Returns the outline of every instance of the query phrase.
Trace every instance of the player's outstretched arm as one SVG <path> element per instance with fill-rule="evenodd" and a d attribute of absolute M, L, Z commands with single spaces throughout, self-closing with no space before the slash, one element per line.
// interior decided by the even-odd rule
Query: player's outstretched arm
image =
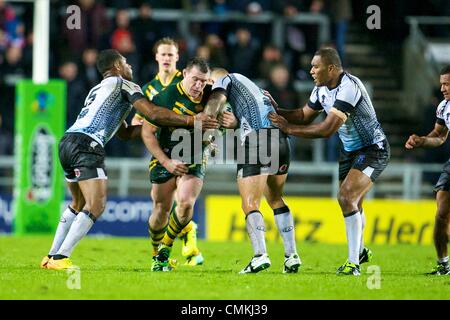
<path fill-rule="evenodd" d="M 409 137 L 405 144 L 405 149 L 424 148 L 435 148 L 440 146 L 447 140 L 448 134 L 448 129 L 446 126 L 436 123 L 434 129 L 426 136 L 420 136 L 413 134 Z"/>
<path fill-rule="evenodd" d="M 316 124 L 304 125 L 297 125 L 289 123 L 285 118 L 278 114 L 272 113 L 269 115 L 269 119 L 271 120 L 274 125 L 287 134 L 307 138 L 328 138 L 333 134 L 341 127 L 344 122 L 344 120 L 341 115 L 333 112 L 330 112 L 327 116 L 324 121 Z"/>
<path fill-rule="evenodd" d="M 280 108 L 278 104 L 267 90 L 263 90 L 264 95 L 269 98 L 277 113 L 286 119 L 290 123 L 302 125 L 306 125 L 312 123 L 317 116 L 321 113 L 311 108 L 306 104 L 303 108 L 298 108 L 293 110 L 285 109 Z"/>
<path fill-rule="evenodd" d="M 122 140 L 126 140 L 137 139 L 141 137 L 141 131 L 142 125 L 128 125 L 126 121 L 123 121 L 116 134 L 118 138 Z"/>
<path fill-rule="evenodd" d="M 158 106 L 146 98 L 142 97 L 144 98 L 137 100 L 132 105 L 151 122 L 163 126 L 178 126 L 176 127 L 184 126 L 193 127 L 196 120 L 201 123 L 203 129 L 214 129 L 220 127 L 217 119 L 208 116 L 204 114 L 199 114 L 194 117 L 194 116 L 178 114 L 166 108 L 163 108 Z"/>

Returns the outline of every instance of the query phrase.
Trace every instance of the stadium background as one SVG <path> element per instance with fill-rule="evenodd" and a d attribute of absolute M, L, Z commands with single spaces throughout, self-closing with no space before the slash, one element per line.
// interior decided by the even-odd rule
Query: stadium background
<path fill-rule="evenodd" d="M 271 92 L 281 106 L 293 108 L 306 102 L 312 87 L 309 71 L 309 62 L 316 49 L 323 45 L 335 45 L 343 58 L 345 69 L 361 78 L 369 89 L 380 121 L 392 145 L 392 162 L 369 195 L 366 205 L 367 224 L 366 237 L 369 243 L 386 244 L 397 243 L 430 244 L 435 208 L 431 188 L 450 152 L 448 142 L 439 149 L 405 152 L 403 145 L 410 132 L 425 134 L 433 127 L 436 104 L 442 99 L 439 92 L 438 71 L 444 63 L 450 63 L 448 52 L 450 3 L 446 1 L 269 1 L 174 0 L 168 1 L 51 1 L 50 22 L 50 78 L 64 80 L 67 86 L 66 123 L 72 125 L 89 89 L 101 80 L 95 69 L 95 58 L 99 50 L 111 47 L 118 49 L 133 67 L 136 82 L 142 85 L 153 78 L 157 69 L 151 49 L 154 42 L 164 36 L 174 37 L 180 45 L 179 69 L 192 55 L 200 55 L 208 59 L 212 66 L 222 66 L 249 76 Z M 286 188 L 289 203 L 295 215 L 298 239 L 312 242 L 345 243 L 344 227 L 335 198 L 337 191 L 337 138 L 325 140 L 292 139 L 293 163 Z M 11 233 L 14 214 L 12 200 L 15 186 L 14 169 L 16 164 L 14 135 L 16 128 L 15 101 L 19 99 L 15 85 L 22 79 L 31 78 L 33 37 L 33 5 L 23 1 L 0 1 L 0 233 Z M 124 143 L 114 138 L 106 147 L 109 182 L 109 196 L 106 212 L 90 233 L 99 235 L 146 236 L 151 204 L 148 195 L 151 186 L 145 173 L 149 157 L 141 142 Z M 209 167 L 201 198 L 196 205 L 194 218 L 199 224 L 199 237 L 211 240 L 245 241 L 244 223 L 234 178 L 234 165 Z M 82 7 L 81 33 L 66 28 L 67 8 L 71 3 Z M 367 6 L 376 4 L 381 8 L 381 29 L 369 30 L 366 23 L 371 14 L 366 12 Z M 264 207 L 263 212 L 268 224 L 268 239 L 279 240 L 274 230 L 271 211 Z"/>

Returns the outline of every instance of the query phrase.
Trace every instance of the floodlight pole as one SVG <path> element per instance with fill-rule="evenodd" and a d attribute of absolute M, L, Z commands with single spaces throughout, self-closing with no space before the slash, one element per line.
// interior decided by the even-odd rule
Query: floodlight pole
<path fill-rule="evenodd" d="M 49 72 L 49 17 L 50 13 L 49 0 L 35 0 L 34 3 L 33 32 L 33 52 L 32 75 L 32 79 L 35 84 L 44 84 L 48 82 Z"/>

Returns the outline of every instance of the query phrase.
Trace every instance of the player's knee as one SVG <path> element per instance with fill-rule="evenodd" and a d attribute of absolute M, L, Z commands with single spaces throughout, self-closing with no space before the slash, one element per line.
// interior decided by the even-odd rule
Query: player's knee
<path fill-rule="evenodd" d="M 243 202 L 241 206 L 242 210 L 247 214 L 247 213 L 252 211 L 259 210 L 259 205 L 255 202 L 256 203 L 248 202 L 250 203 L 245 203 Z"/>
<path fill-rule="evenodd" d="M 86 204 L 84 200 L 82 201 L 73 200 L 70 205 L 75 211 L 80 212 L 84 208 Z"/>
<path fill-rule="evenodd" d="M 438 208 L 436 215 L 436 220 L 439 220 L 437 221 L 448 223 L 449 219 L 450 211 L 449 212 L 448 208 Z"/>
<path fill-rule="evenodd" d="M 103 213 L 106 207 L 106 197 L 102 197 L 96 201 L 87 201 L 84 207 L 87 210 L 93 214 L 98 217 Z"/>
<path fill-rule="evenodd" d="M 351 193 L 347 190 L 345 189 L 341 189 L 338 195 L 338 202 L 342 210 L 346 211 L 350 210 L 354 210 L 354 208 L 358 206 L 358 201 L 352 197 Z"/>
<path fill-rule="evenodd" d="M 178 203 L 177 204 L 178 210 L 177 208 L 177 213 L 181 216 L 188 216 L 193 209 L 195 202 L 190 199 L 180 199 Z"/>
<path fill-rule="evenodd" d="M 158 216 L 161 215 L 166 212 L 170 212 L 171 206 L 171 204 L 168 204 L 164 202 L 157 201 L 152 204 L 154 204 L 154 208 L 153 209 L 152 214 L 157 214 Z"/>

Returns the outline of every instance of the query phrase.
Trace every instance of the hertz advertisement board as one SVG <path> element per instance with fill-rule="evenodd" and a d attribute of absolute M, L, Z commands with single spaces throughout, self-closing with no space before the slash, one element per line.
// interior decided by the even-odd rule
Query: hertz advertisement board
<path fill-rule="evenodd" d="M 402 200 L 365 200 L 364 209 L 366 220 L 366 226 L 364 232 L 366 243 L 385 244 L 431 244 L 436 206 L 435 201 L 429 200 L 406 201 Z M 283 197 L 294 215 L 294 219 L 297 241 L 304 241 L 328 243 L 346 243 L 345 226 L 341 211 L 336 199 L 328 198 L 317 198 Z M 217 241 L 238 241 L 249 240 L 246 232 L 244 215 L 242 211 L 240 196 L 218 196 L 210 196 L 205 199 L 206 219 L 206 239 Z M 261 209 L 266 225 L 266 240 L 280 240 L 271 209 L 263 199 Z"/>

